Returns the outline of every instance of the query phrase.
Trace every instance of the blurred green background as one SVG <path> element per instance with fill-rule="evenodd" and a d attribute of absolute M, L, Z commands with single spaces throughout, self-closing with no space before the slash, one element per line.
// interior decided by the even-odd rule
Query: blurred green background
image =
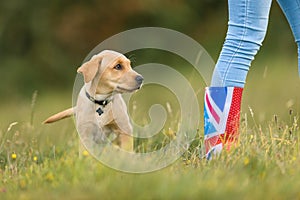
<path fill-rule="evenodd" d="M 81 64 L 86 55 L 98 44 L 110 36 L 126 30 L 139 27 L 152 26 L 163 27 L 179 31 L 191 37 L 200 43 L 216 61 L 226 33 L 227 21 L 227 2 L 216 0 L 129 0 L 122 1 L 114 0 L 107 1 L 101 0 L 75 0 L 54 1 L 34 0 L 22 1 L 12 0 L 0 2 L 0 61 L 2 80 L 0 87 L 2 118 L 8 119 L 6 110 L 10 110 L 10 106 L 21 105 L 25 103 L 29 108 L 32 93 L 37 90 L 39 94 L 38 99 L 47 99 L 48 109 L 55 111 L 70 105 L 72 89 L 77 67 Z M 297 75 L 297 61 L 296 46 L 287 22 L 275 1 L 272 7 L 269 28 L 263 47 L 254 61 L 248 77 L 243 107 L 246 111 L 248 106 L 253 107 L 254 111 L 259 112 L 259 117 L 262 121 L 268 113 L 287 113 L 287 109 L 292 108 L 299 112 L 299 79 Z M 47 98 L 51 94 L 55 94 L 53 98 Z"/>

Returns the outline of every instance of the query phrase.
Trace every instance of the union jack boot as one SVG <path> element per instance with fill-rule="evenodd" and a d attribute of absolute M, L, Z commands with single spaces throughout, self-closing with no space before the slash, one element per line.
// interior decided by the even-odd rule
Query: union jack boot
<path fill-rule="evenodd" d="M 209 161 L 212 155 L 219 154 L 222 150 L 224 146 L 229 150 L 231 146 L 237 142 L 239 134 L 239 126 L 240 114 L 241 100 L 243 88 L 231 87 L 208 87 L 205 89 L 204 106 L 204 141 L 206 157 Z"/>

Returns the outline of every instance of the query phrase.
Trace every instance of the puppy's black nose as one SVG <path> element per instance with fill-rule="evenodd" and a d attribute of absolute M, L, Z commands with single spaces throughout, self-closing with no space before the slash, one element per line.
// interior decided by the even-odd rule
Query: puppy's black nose
<path fill-rule="evenodd" d="M 138 75 L 138 77 L 137 75 L 135 79 L 138 84 L 141 85 L 144 79 L 142 76 Z"/>

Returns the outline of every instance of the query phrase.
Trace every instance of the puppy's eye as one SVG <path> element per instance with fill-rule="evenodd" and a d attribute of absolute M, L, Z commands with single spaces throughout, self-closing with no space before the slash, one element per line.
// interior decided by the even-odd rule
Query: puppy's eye
<path fill-rule="evenodd" d="M 122 68 L 123 68 L 121 64 L 118 64 L 113 68 L 117 70 L 122 70 Z"/>

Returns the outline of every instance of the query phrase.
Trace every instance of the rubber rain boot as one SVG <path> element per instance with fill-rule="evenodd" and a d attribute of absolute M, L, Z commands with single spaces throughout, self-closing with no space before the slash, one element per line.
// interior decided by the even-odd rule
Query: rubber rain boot
<path fill-rule="evenodd" d="M 209 160 L 211 159 L 212 155 L 218 155 L 222 150 L 225 145 L 228 151 L 232 145 L 236 144 L 239 136 L 240 112 L 243 88 L 233 87 L 208 87 L 205 89 L 204 104 L 204 141 L 206 158 Z"/>

